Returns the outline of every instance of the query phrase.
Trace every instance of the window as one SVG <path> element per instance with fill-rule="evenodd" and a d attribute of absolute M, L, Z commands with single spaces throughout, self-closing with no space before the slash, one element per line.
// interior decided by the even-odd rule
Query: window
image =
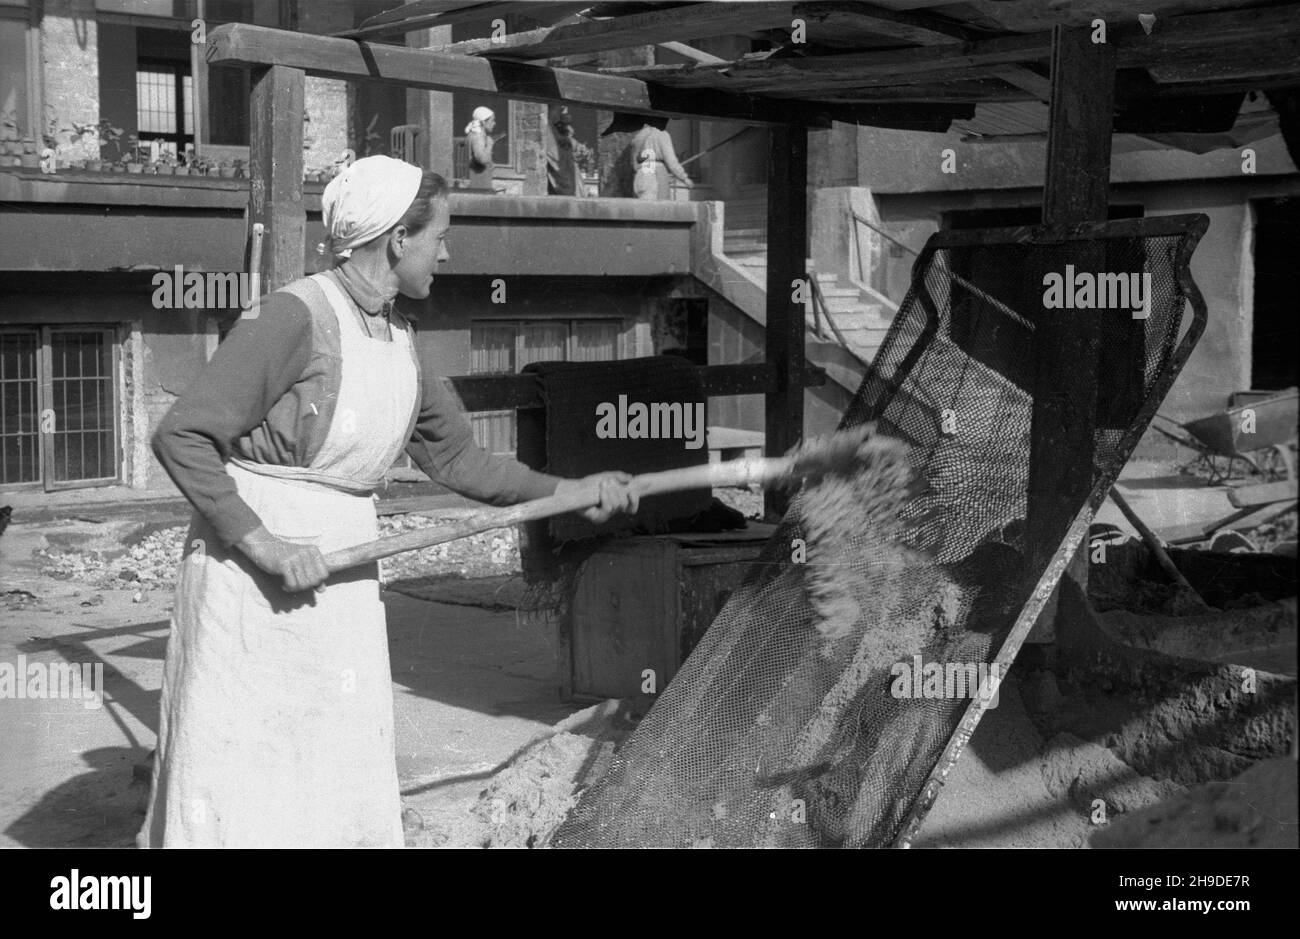
<path fill-rule="evenodd" d="M 142 141 L 160 141 L 172 155 L 181 154 L 194 139 L 192 113 L 189 104 L 192 100 L 192 80 L 188 66 L 169 62 L 152 62 L 140 60 L 136 74 L 136 98 L 138 137 Z"/>
<path fill-rule="evenodd" d="M 584 319 L 574 320 L 501 321 L 495 320 L 471 322 L 471 374 L 515 374 L 529 363 L 541 361 L 610 361 L 618 358 L 618 339 L 623 325 L 618 319 Z M 469 415 L 477 444 L 490 452 L 512 454 L 516 451 L 515 414 L 512 410 L 473 413 Z"/>
<path fill-rule="evenodd" d="M 46 490 L 116 482 L 119 478 L 116 382 L 116 347 L 112 328 L 67 326 L 0 329 L 0 485 L 44 484 Z"/>

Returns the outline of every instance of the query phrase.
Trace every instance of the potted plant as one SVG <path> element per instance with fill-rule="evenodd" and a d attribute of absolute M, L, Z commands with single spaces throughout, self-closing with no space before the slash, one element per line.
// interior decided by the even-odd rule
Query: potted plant
<path fill-rule="evenodd" d="M 23 146 L 17 123 L 15 112 L 11 109 L 4 111 L 0 118 L 0 166 L 16 167 L 22 164 Z"/>
<path fill-rule="evenodd" d="M 121 141 L 124 132 L 121 127 L 116 127 L 106 120 L 100 120 L 96 126 L 98 137 L 100 141 L 102 162 L 112 169 L 120 165 L 119 162 L 122 158 Z M 103 149 L 111 145 L 113 149 L 113 155 L 103 155 Z"/>
<path fill-rule="evenodd" d="M 249 174 L 248 171 L 248 162 L 241 158 L 236 158 L 233 163 L 236 178 L 247 178 Z"/>
<path fill-rule="evenodd" d="M 237 168 L 232 160 L 222 160 L 218 165 L 218 173 L 221 178 L 234 178 L 237 172 Z"/>
<path fill-rule="evenodd" d="M 143 151 L 147 145 L 138 140 L 137 136 L 133 134 L 128 136 L 130 146 L 121 161 L 126 171 L 131 174 L 142 174 L 148 161 Z"/>
<path fill-rule="evenodd" d="M 159 152 L 158 156 L 152 163 L 155 173 L 159 175 L 173 175 L 177 168 L 177 160 L 174 154 L 164 148 Z"/>

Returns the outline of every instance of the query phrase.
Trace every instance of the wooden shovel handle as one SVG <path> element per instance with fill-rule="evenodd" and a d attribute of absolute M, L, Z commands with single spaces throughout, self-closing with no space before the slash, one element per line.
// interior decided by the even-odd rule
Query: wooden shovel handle
<path fill-rule="evenodd" d="M 600 497 L 598 489 L 591 487 L 526 502 L 504 508 L 484 509 L 447 525 L 425 528 L 385 537 L 326 554 L 325 560 L 330 572 L 337 572 L 405 552 L 457 540 L 494 529 L 585 510 L 599 505 Z M 632 485 L 642 497 L 691 489 L 762 484 L 773 481 L 790 471 L 790 458 L 744 458 L 735 460 L 644 474 L 633 477 Z"/>

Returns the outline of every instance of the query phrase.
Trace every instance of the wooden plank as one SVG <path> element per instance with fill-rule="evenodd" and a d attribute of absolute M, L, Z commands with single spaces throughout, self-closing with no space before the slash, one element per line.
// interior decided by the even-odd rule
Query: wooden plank
<path fill-rule="evenodd" d="M 208 64 L 255 66 L 280 65 L 301 69 L 308 75 L 347 80 L 381 82 L 442 91 L 470 90 L 498 94 L 522 100 L 568 103 L 577 106 L 681 117 L 714 117 L 742 123 L 794 123 L 825 127 L 836 113 L 834 107 L 819 108 L 716 91 L 702 92 L 655 87 L 636 78 L 485 59 L 437 51 L 355 41 L 240 24 L 226 24 L 208 33 L 207 56 Z"/>
<path fill-rule="evenodd" d="M 1186 48 L 1203 48 L 1212 56 L 1218 51 L 1226 51 L 1234 46 L 1245 47 L 1279 37 L 1300 33 L 1300 5 L 1292 3 L 1284 6 L 1257 7 L 1227 11 L 1157 18 L 1152 33 L 1148 36 L 1138 23 L 1128 22 L 1108 30 L 1107 44 L 1115 46 L 1119 52 L 1117 63 L 1120 67 L 1141 67 L 1144 56 Z"/>
<path fill-rule="evenodd" d="M 267 291 L 273 291 L 303 276 L 306 221 L 303 199 L 303 124 L 305 75 L 302 70 L 280 66 L 253 70 L 250 100 L 250 222 L 266 225 L 263 247 L 262 270 L 266 277 Z"/>
<path fill-rule="evenodd" d="M 997 77 L 1010 84 L 1032 95 L 1033 99 L 1049 103 L 1051 99 L 1051 80 L 1025 67 L 1012 67 L 998 71 Z"/>
<path fill-rule="evenodd" d="M 850 87 L 864 79 L 894 77 L 899 80 L 910 74 L 962 69 L 985 65 L 1014 65 L 1046 58 L 1051 50 L 1051 35 L 1043 33 L 937 46 L 793 58 L 769 58 L 737 61 L 718 66 L 674 65 L 602 69 L 601 74 L 631 76 L 676 87 L 729 87 L 743 83 L 747 87 L 794 87 L 799 81 L 815 79 L 826 86 L 837 82 Z"/>
<path fill-rule="evenodd" d="M 777 387 L 767 395 L 765 405 L 765 451 L 770 456 L 782 455 L 802 438 L 804 423 L 805 310 L 802 303 L 794 302 L 793 281 L 806 277 L 807 239 L 807 134 L 804 128 L 782 127 L 772 129 L 768 174 L 765 361 L 776 370 Z M 763 495 L 768 521 L 783 516 L 788 503 L 785 494 L 769 486 Z"/>
<path fill-rule="evenodd" d="M 911 102 L 937 104 L 995 102 L 1021 102 L 1037 100 L 1034 96 L 1023 90 L 998 81 L 954 81 L 886 86 L 873 86 L 851 91 L 839 90 L 818 95 L 818 100 L 849 103 Z"/>
<path fill-rule="evenodd" d="M 898 11 L 863 2 L 809 2 L 794 4 L 793 16 L 806 20 L 810 39 L 824 46 L 855 46 L 866 40 L 884 37 L 919 45 L 928 45 L 968 41 L 974 37 L 974 32 L 960 25 L 931 15 Z"/>
<path fill-rule="evenodd" d="M 767 2 L 732 3 L 702 3 L 573 24 L 560 25 L 522 32 L 495 43 L 478 40 L 453 44 L 448 51 L 464 54 L 486 55 L 523 61 L 678 41 L 683 41 L 791 26 L 793 4 L 788 2 Z"/>
<path fill-rule="evenodd" d="M 674 65 L 601 70 L 603 74 L 623 74 L 678 88 L 729 88 L 755 94 L 782 88 L 786 94 L 801 94 L 801 83 L 817 76 L 818 88 L 852 87 L 864 79 L 895 77 L 895 84 L 905 84 L 903 76 L 945 70 L 960 70 L 985 65 L 1015 66 L 1044 59 L 1051 53 L 1051 33 L 1037 33 L 915 48 L 799 57 L 744 59 L 716 66 Z M 1284 51 L 1300 34 L 1300 3 L 1288 6 L 1162 18 L 1149 38 L 1138 24 L 1112 24 L 1105 45 L 1116 53 L 1116 68 L 1143 68 L 1184 63 L 1197 56 L 1208 62 L 1246 50 L 1275 46 Z M 1275 63 L 1271 72 L 1286 71 Z"/>
<path fill-rule="evenodd" d="M 1167 50 L 1151 58 L 1147 67 L 1152 78 L 1159 83 L 1214 83 L 1247 80 L 1266 80 L 1273 83 L 1300 75 L 1300 35 L 1279 37 L 1247 47 L 1233 49 L 1214 55 L 1203 55 L 1194 49 L 1182 50 L 1180 55 Z"/>
<path fill-rule="evenodd" d="M 698 64 L 715 65 L 725 62 L 723 58 L 700 50 L 681 42 L 672 41 L 659 43 L 659 47 L 671 52 L 689 59 Z"/>
<path fill-rule="evenodd" d="M 531 1 L 463 3 L 440 0 L 418 0 L 367 19 L 358 28 L 338 34 L 347 38 L 374 38 L 412 32 L 417 30 L 469 22 L 484 22 L 520 14 L 544 20 L 552 16 L 561 17 L 586 7 L 588 3 L 572 2 L 554 2 L 540 3 Z"/>

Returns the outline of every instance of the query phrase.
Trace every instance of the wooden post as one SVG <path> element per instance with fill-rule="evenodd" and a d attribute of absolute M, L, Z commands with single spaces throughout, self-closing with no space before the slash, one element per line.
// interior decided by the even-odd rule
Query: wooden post
<path fill-rule="evenodd" d="M 304 70 L 280 66 L 253 69 L 250 102 L 250 187 L 251 223 L 262 222 L 266 227 L 262 269 L 265 273 L 268 292 L 304 276 L 305 211 L 303 203 L 303 123 L 305 76 Z"/>
<path fill-rule="evenodd" d="M 804 421 L 805 311 L 803 302 L 796 302 L 794 281 L 806 277 L 807 235 L 807 128 L 784 125 L 771 129 L 767 208 L 767 247 L 765 357 L 777 370 L 777 388 L 766 396 L 765 420 L 766 452 L 769 456 L 781 455 L 802 438 Z M 783 494 L 770 489 L 765 491 L 765 514 L 770 520 L 783 515 L 788 501 Z"/>
<path fill-rule="evenodd" d="M 1064 506 L 1075 505 L 1087 497 L 1092 482 L 1097 403 L 1098 318 L 1089 311 L 1050 311 L 1040 318 L 1037 338 L 1027 518 L 1034 564 L 1045 565 L 1055 551 L 1062 528 L 1075 514 Z M 1049 124 L 1043 214 L 1046 225 L 1063 225 L 1107 219 L 1115 76 L 1114 46 L 1092 42 L 1090 29 L 1057 26 L 1053 30 Z M 1054 637 L 1055 602 L 1047 607 L 1030 641 L 1051 641 Z M 1100 247 L 1077 258 L 1078 269 L 1091 272 L 1101 271 L 1105 263 L 1105 249 Z M 1087 554 L 1082 550 L 1068 575 L 1086 584 Z"/>

